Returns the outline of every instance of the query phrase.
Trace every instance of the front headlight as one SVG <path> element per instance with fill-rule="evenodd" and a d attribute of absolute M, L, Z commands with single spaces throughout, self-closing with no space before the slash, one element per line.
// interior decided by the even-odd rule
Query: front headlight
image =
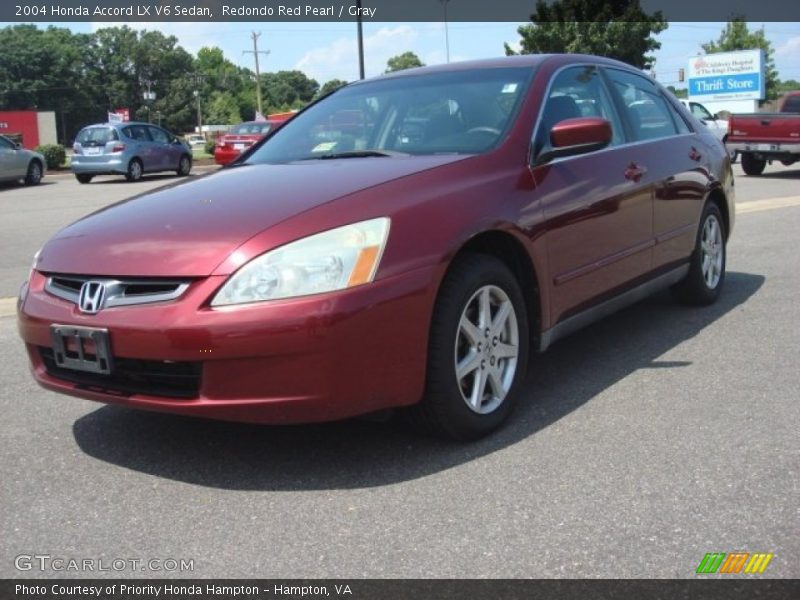
<path fill-rule="evenodd" d="M 301 296 L 339 290 L 371 282 L 375 275 L 388 237 L 390 218 L 382 217 L 329 230 L 291 243 L 254 258 L 232 275 L 211 301 L 211 306 L 221 306 Z"/>

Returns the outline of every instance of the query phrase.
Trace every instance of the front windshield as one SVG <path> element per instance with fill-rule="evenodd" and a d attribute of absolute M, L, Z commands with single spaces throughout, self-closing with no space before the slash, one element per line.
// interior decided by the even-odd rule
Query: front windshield
<path fill-rule="evenodd" d="M 279 163 L 330 157 L 403 154 L 422 155 L 484 152 L 496 144 L 511 124 L 523 97 L 532 72 L 530 66 L 431 73 L 414 76 L 376 80 L 343 88 L 298 115 L 281 128 L 263 145 L 247 158 L 246 163 Z"/>

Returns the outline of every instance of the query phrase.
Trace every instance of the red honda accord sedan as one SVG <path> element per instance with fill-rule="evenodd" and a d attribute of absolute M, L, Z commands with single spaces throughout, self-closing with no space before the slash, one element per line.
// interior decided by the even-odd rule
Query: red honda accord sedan
<path fill-rule="evenodd" d="M 466 440 L 488 434 L 508 417 L 520 395 L 530 355 L 589 322 L 660 289 L 672 286 L 678 299 L 701 306 L 717 299 L 725 278 L 726 244 L 734 223 L 734 180 L 723 144 L 651 78 L 620 62 L 582 55 L 538 55 L 420 68 L 348 85 L 305 110 L 221 172 L 125 201 L 83 218 L 54 236 L 39 252 L 19 299 L 19 325 L 37 382 L 50 390 L 130 407 L 249 422 L 290 423 L 333 420 L 398 407 L 424 428 L 443 436 Z"/>

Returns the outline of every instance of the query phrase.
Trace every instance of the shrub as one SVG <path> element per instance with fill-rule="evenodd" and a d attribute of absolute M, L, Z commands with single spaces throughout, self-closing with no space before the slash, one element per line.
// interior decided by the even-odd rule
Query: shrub
<path fill-rule="evenodd" d="M 35 147 L 35 151 L 43 155 L 48 169 L 55 169 L 60 167 L 66 162 L 66 153 L 64 148 L 62 145 L 52 144 L 48 144 Z"/>
<path fill-rule="evenodd" d="M 206 142 L 205 147 L 205 152 L 208 154 L 214 155 L 215 146 L 217 141 L 213 138 L 209 138 Z"/>

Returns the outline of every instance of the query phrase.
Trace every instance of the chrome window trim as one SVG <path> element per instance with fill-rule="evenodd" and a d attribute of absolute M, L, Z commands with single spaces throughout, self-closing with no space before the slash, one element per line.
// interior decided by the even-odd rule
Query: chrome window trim
<path fill-rule="evenodd" d="M 101 283 L 106 286 L 106 298 L 101 308 L 109 308 L 119 306 L 128 306 L 176 300 L 184 294 L 192 282 L 172 280 L 119 279 L 82 277 L 74 276 L 48 275 L 45 284 L 45 292 L 78 305 L 80 290 L 75 290 L 58 285 L 56 279 L 71 281 L 83 284 L 89 281 Z M 161 292 L 129 296 L 124 295 L 125 288 L 130 285 L 156 285 L 156 284 L 177 286 L 174 290 L 167 292 Z"/>

